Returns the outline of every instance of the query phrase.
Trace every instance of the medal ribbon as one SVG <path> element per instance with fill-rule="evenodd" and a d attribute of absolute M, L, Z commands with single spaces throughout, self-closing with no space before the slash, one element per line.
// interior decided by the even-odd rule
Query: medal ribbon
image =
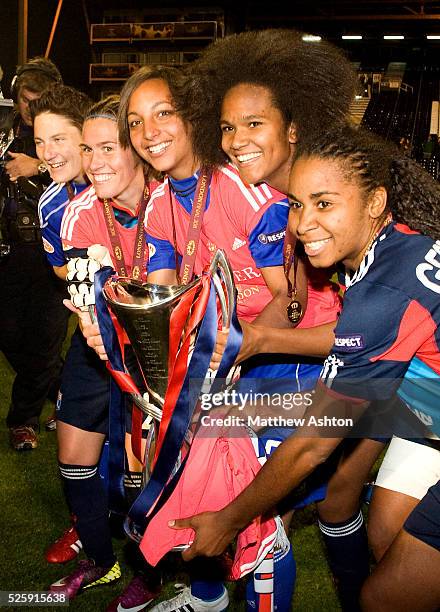
<path fill-rule="evenodd" d="M 287 285 L 287 295 L 291 300 L 287 308 L 287 317 L 294 325 L 298 324 L 304 314 L 303 309 L 300 303 L 296 298 L 297 294 L 297 286 L 296 282 L 297 276 L 298 258 L 295 254 L 296 238 L 295 239 L 287 224 L 283 248 L 283 267 Z M 293 262 L 293 275 L 294 279 L 293 286 L 290 280 L 290 272 L 292 265 Z"/>
<path fill-rule="evenodd" d="M 132 263 L 132 271 L 131 278 L 137 280 L 141 279 L 145 280 L 146 274 L 146 265 L 148 253 L 148 246 L 145 240 L 143 222 L 150 192 L 148 184 L 145 184 L 142 198 L 139 206 L 138 219 Z M 103 201 L 104 217 L 114 257 L 116 271 L 119 276 L 128 277 L 128 274 L 118 230 L 118 225 L 116 221 L 114 211 L 110 201 L 105 197 Z"/>
<path fill-rule="evenodd" d="M 123 512 L 125 500 L 123 482 L 125 463 L 125 411 L 124 392 L 140 394 L 131 376 L 125 372 L 123 358 L 123 344 L 122 333 L 119 338 L 114 325 L 118 326 L 117 321 L 113 322 L 102 291 L 104 285 L 107 279 L 114 274 L 114 270 L 107 266 L 97 271 L 94 278 L 96 310 L 103 343 L 109 359 L 107 367 L 112 376 L 110 393 L 109 422 L 109 507 L 116 512 Z M 142 420 L 141 418 L 138 448 L 139 458 L 141 455 L 140 444 Z"/>
<path fill-rule="evenodd" d="M 287 294 L 290 299 L 293 294 L 293 289 L 292 283 L 290 280 L 290 272 L 294 258 L 294 254 L 296 243 L 296 239 L 293 235 L 288 226 L 287 225 L 286 229 L 283 247 L 283 265 L 284 273 L 287 283 Z M 295 276 L 296 280 L 296 266 L 294 266 Z"/>
<path fill-rule="evenodd" d="M 212 172 L 202 167 L 197 183 L 190 219 L 180 271 L 176 269 L 179 284 L 187 285 L 191 280 L 193 276 L 195 261 L 199 243 L 203 217 L 206 207 L 209 186 L 211 178 Z M 171 191 L 172 187 L 169 182 L 170 194 L 171 213 L 173 222 L 174 246 L 176 257 L 178 252 L 176 240 L 174 214 Z"/>
<path fill-rule="evenodd" d="M 123 478 L 125 467 L 125 403 L 124 392 L 140 394 L 130 374 L 125 371 L 124 362 L 124 333 L 114 316 L 110 314 L 102 294 L 102 287 L 109 276 L 114 273 L 112 268 L 106 267 L 95 273 L 95 300 L 100 329 L 109 359 L 107 367 L 112 376 L 110 391 L 109 418 L 109 501 L 113 510 L 121 512 L 124 506 L 124 497 Z M 132 278 L 136 279 L 145 278 L 148 249 L 144 236 L 143 220 L 150 192 L 148 183 L 146 182 L 140 204 L 132 264 Z M 104 215 L 118 274 L 122 276 L 128 276 L 120 238 L 113 209 L 108 199 L 103 199 Z M 132 413 L 132 448 L 137 460 L 142 461 L 142 452 L 141 448 L 143 415 L 141 410 L 133 404 Z"/>

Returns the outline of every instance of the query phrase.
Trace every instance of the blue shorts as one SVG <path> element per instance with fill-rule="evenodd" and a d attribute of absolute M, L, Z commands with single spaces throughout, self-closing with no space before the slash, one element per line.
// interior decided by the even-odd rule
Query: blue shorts
<path fill-rule="evenodd" d="M 270 354 L 261 354 L 246 360 L 241 366 L 241 375 L 236 388 L 242 391 L 252 389 L 252 391 L 260 393 L 277 393 L 300 392 L 315 388 L 318 379 L 323 365 L 321 360 L 304 358 L 300 363 L 297 356 Z"/>
<path fill-rule="evenodd" d="M 111 380 L 111 375 L 107 369 L 106 365 L 87 344 L 78 327 L 73 334 L 70 347 L 67 353 L 62 375 L 59 397 L 57 403 L 57 419 L 85 431 L 108 434 L 109 422 L 109 411 Z M 139 389 L 143 390 L 141 379 L 131 347 L 126 347 L 126 364 Z M 127 432 L 131 432 L 131 408 L 132 404 L 125 395 L 124 400 L 127 406 L 125 427 Z M 146 430 L 142 435 L 147 435 Z"/>
<path fill-rule="evenodd" d="M 411 535 L 432 547 L 440 551 L 440 481 L 435 485 L 430 487 L 427 493 L 411 513 L 405 523 L 403 528 Z"/>
<path fill-rule="evenodd" d="M 371 402 L 368 408 L 348 435 L 348 437 L 355 438 L 366 438 L 386 444 L 395 436 L 406 439 L 422 438 L 426 432 L 426 428 L 423 424 L 404 403 L 397 395 L 395 395 L 387 400 L 376 400 Z"/>
<path fill-rule="evenodd" d="M 62 375 L 59 398 L 57 402 L 57 419 L 82 430 L 106 434 L 108 433 L 108 420 L 110 389 L 110 375 L 104 363 L 87 344 L 78 327 L 73 334 L 70 347 L 67 353 Z"/>
<path fill-rule="evenodd" d="M 297 510 L 305 507 L 313 503 L 319 502 L 325 499 L 327 492 L 327 484 L 337 467 L 339 460 L 341 450 L 339 447 L 324 463 L 319 465 L 309 476 L 285 498 L 278 505 L 278 509 L 281 515 L 293 509 Z M 258 433 L 258 439 L 268 457 L 281 443 L 284 440 L 294 433 L 293 429 L 278 427 L 270 427 Z"/>

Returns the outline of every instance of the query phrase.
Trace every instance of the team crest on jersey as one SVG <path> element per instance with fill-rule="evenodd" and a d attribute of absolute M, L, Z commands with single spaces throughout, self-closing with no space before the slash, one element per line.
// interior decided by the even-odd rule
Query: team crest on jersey
<path fill-rule="evenodd" d="M 342 352 L 355 352 L 365 347 L 364 338 L 362 334 L 344 334 L 340 335 L 335 335 L 335 346 Z"/>
<path fill-rule="evenodd" d="M 324 363 L 323 369 L 320 378 L 329 389 L 332 385 L 334 378 L 337 376 L 339 368 L 344 366 L 344 362 L 335 355 L 331 353 L 326 359 Z"/>
<path fill-rule="evenodd" d="M 259 234 L 258 238 L 259 242 L 265 245 L 274 243 L 284 239 L 285 235 L 285 230 L 281 230 L 279 231 L 273 232 L 269 234 Z"/>
<path fill-rule="evenodd" d="M 149 257 L 151 258 L 155 255 L 156 251 L 156 248 L 154 244 L 150 243 L 148 243 Z"/>
<path fill-rule="evenodd" d="M 42 238 L 44 250 L 48 253 L 54 253 L 54 248 L 44 237 Z"/>
<path fill-rule="evenodd" d="M 427 288 L 436 293 L 440 294 L 440 241 L 436 241 L 426 255 L 423 262 L 417 265 L 416 270 L 416 275 L 419 281 Z"/>

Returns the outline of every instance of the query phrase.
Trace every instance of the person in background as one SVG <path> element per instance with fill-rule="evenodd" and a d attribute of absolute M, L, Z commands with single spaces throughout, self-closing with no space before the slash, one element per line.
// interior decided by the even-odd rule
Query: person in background
<path fill-rule="evenodd" d="M 0 281 L 2 297 L 0 304 L 0 348 L 16 373 L 12 388 L 11 403 L 6 421 L 9 428 L 11 447 L 18 451 L 35 449 L 38 443 L 37 436 L 41 411 L 47 398 L 55 403 L 59 388 L 62 365 L 61 351 L 67 328 L 68 314 L 63 306 L 64 286 L 56 277 L 45 258 L 38 218 L 37 203 L 50 180 L 46 165 L 36 156 L 32 120 L 29 109 L 30 100 L 38 99 L 46 88 L 52 85 L 61 85 L 62 79 L 57 67 L 48 59 L 37 57 L 19 67 L 11 87 L 11 94 L 16 104 L 16 113 L 13 125 L 14 139 L 8 150 L 1 175 L 0 200 L 2 239 L 10 245 L 9 253 L 0 258 Z"/>

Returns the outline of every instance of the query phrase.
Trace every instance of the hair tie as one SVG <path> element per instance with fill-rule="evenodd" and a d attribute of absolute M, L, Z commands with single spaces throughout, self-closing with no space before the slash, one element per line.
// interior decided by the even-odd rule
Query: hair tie
<path fill-rule="evenodd" d="M 91 119 L 102 118 L 111 120 L 116 122 L 117 120 L 116 116 L 109 113 L 93 113 L 88 115 L 87 115 L 84 120 L 85 121 Z"/>

